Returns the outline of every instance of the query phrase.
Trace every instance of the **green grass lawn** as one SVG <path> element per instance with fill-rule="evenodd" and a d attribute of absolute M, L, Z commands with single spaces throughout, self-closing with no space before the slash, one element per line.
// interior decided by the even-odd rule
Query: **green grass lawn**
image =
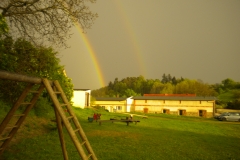
<path fill-rule="evenodd" d="M 221 122 L 214 119 L 210 119 L 178 116 L 161 114 L 148 114 L 148 119 L 143 119 L 134 115 L 134 119 L 140 120 L 140 123 L 133 123 L 128 126 L 124 123 L 120 122 L 104 122 L 100 125 L 96 122 L 89 123 L 86 117 L 93 115 L 94 112 L 102 114 L 101 119 L 118 118 L 118 119 L 125 118 L 127 115 L 116 113 L 111 113 L 99 110 L 83 109 L 74 109 L 96 155 L 99 160 L 174 160 L 178 159 L 187 160 L 212 160 L 216 159 L 227 160 L 236 160 L 240 159 L 240 122 Z M 11 144 L 11 146 L 6 150 L 1 158 L 5 160 L 29 160 L 33 159 L 42 160 L 59 160 L 63 159 L 57 130 L 54 123 L 49 121 L 50 122 L 44 124 L 45 130 L 49 130 L 47 133 L 37 134 L 39 136 L 28 136 L 26 132 L 25 137 Z M 72 142 L 65 131 L 67 148 L 69 156 L 69 160 L 76 160 L 80 158 Z"/>

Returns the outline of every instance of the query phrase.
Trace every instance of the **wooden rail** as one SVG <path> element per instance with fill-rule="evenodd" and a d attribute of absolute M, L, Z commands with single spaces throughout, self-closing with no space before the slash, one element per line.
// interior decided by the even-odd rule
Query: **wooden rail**
<path fill-rule="evenodd" d="M 0 71 L 0 79 L 4 79 L 16 81 L 25 82 L 31 83 L 38 84 L 42 83 L 42 79 L 40 78 L 28 76 L 14 73 L 8 72 L 1 70 Z"/>
<path fill-rule="evenodd" d="M 35 84 L 41 84 L 42 82 L 42 78 L 30 76 L 20 74 L 8 72 L 6 71 L 0 70 L 0 79 L 13 80 L 11 81 L 25 82 Z M 51 86 L 52 86 L 53 82 L 50 80 L 48 80 Z"/>

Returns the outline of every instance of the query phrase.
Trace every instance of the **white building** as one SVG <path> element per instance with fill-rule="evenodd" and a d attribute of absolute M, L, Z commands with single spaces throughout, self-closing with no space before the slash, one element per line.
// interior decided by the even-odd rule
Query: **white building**
<path fill-rule="evenodd" d="M 72 98 L 73 106 L 76 107 L 82 108 L 87 107 L 91 106 L 90 105 L 91 90 L 87 89 L 74 89 L 73 97 Z"/>
<path fill-rule="evenodd" d="M 179 115 L 192 116 L 211 117 L 214 115 L 215 111 L 215 102 L 216 98 L 214 97 L 208 97 L 188 96 L 179 94 L 177 95 L 155 96 L 154 95 L 146 96 L 135 96 L 127 98 L 118 98 L 114 97 L 100 98 L 96 98 L 95 104 L 93 105 L 97 106 L 101 106 L 103 109 L 107 109 L 110 112 L 133 112 L 156 113 L 162 113 Z"/>

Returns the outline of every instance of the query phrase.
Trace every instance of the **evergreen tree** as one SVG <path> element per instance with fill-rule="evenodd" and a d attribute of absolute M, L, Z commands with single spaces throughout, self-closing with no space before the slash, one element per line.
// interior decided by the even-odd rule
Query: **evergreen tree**
<path fill-rule="evenodd" d="M 162 76 L 162 78 L 161 82 L 163 83 L 167 83 L 168 82 L 168 78 L 165 74 L 165 72 Z"/>

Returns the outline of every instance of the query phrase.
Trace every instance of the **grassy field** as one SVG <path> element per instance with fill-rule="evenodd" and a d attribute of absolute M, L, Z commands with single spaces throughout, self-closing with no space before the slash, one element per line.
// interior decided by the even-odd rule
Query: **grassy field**
<path fill-rule="evenodd" d="M 87 117 L 94 114 L 94 112 L 102 114 L 101 119 L 117 118 L 119 119 L 124 118 L 128 115 L 106 112 L 102 110 L 82 109 L 74 109 L 96 155 L 99 160 L 128 160 L 132 159 L 141 160 L 189 160 L 212 160 L 216 159 L 227 160 L 240 160 L 240 122 L 221 122 L 214 119 L 210 119 L 178 116 L 161 114 L 148 114 L 148 119 L 144 119 L 134 115 L 134 119 L 141 121 L 136 125 L 133 123 L 127 126 L 126 123 L 118 122 L 113 123 L 109 122 L 102 123 L 101 127 L 96 121 L 91 123 L 87 121 Z M 58 134 L 55 123 L 45 119 L 29 116 L 19 133 L 0 159 L 7 160 L 30 160 L 34 159 L 41 160 L 59 160 L 63 159 Z M 69 156 L 69 160 L 76 160 L 80 158 L 69 137 L 65 133 L 68 152 Z"/>

